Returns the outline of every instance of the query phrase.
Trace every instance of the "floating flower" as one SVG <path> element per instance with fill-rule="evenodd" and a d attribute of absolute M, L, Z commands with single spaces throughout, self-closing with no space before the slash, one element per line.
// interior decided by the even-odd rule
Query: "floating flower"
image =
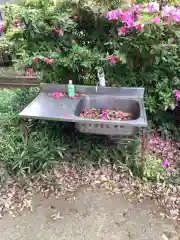
<path fill-rule="evenodd" d="M 155 17 L 152 19 L 153 23 L 158 24 L 160 22 L 160 18 L 159 17 Z"/>
<path fill-rule="evenodd" d="M 101 116 L 101 120 L 106 120 L 108 119 L 104 116 Z"/>
<path fill-rule="evenodd" d="M 101 119 L 103 120 L 107 120 L 107 114 L 104 110 L 101 115 Z"/>
<path fill-rule="evenodd" d="M 114 65 L 117 63 L 117 56 L 115 55 L 110 55 L 106 57 L 109 62 Z"/>
<path fill-rule="evenodd" d="M 70 98 L 73 100 L 76 100 L 76 96 L 74 96 Z"/>
<path fill-rule="evenodd" d="M 34 57 L 33 60 L 34 64 L 35 63 L 39 62 L 39 58 L 38 57 Z"/>
<path fill-rule="evenodd" d="M 62 93 L 58 92 L 55 92 L 51 93 L 52 96 L 57 99 L 61 98 L 63 95 Z"/>
<path fill-rule="evenodd" d="M 119 114 L 121 117 L 125 117 L 124 112 L 121 112 L 120 110 Z"/>
<path fill-rule="evenodd" d="M 64 31 L 60 28 L 56 28 L 55 31 L 59 36 L 64 36 Z"/>
<path fill-rule="evenodd" d="M 164 168 L 168 168 L 169 166 L 169 164 L 167 160 L 166 160 L 162 162 L 162 167 Z"/>

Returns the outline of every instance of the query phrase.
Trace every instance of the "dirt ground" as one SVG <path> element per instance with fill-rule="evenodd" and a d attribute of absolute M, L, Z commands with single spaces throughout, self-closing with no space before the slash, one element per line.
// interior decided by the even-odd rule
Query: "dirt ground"
<path fill-rule="evenodd" d="M 19 216 L 14 219 L 10 216 L 6 215 L 0 221 L 0 239 L 3 240 L 127 240 L 131 239 L 136 240 L 180 240 L 180 233 L 177 224 L 173 221 L 167 220 L 163 220 L 159 213 L 161 212 L 152 201 L 144 201 L 143 203 L 135 204 L 128 202 L 124 196 L 120 194 L 111 196 L 100 190 L 92 191 L 88 189 L 82 189 L 75 194 L 75 196 L 66 196 L 59 199 L 52 198 L 50 199 L 45 199 L 39 196 L 34 196 L 33 203 L 33 213 L 24 212 Z"/>

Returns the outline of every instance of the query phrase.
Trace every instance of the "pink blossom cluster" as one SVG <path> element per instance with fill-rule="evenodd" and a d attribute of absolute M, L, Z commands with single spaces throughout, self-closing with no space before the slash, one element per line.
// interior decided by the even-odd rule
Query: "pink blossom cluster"
<path fill-rule="evenodd" d="M 175 95 L 176 101 L 180 101 L 180 90 L 175 90 Z"/>
<path fill-rule="evenodd" d="M 163 8 L 162 15 L 164 17 L 170 18 L 168 19 L 172 21 L 180 22 L 180 8 L 176 8 L 172 6 L 166 6 Z"/>
<path fill-rule="evenodd" d="M 126 12 L 128 11 L 123 11 L 120 9 L 110 11 L 105 15 L 105 19 L 106 18 L 111 21 L 114 20 L 120 20 L 122 22 L 122 26 L 118 31 L 118 35 L 120 35 L 125 36 L 130 28 L 134 28 L 140 31 L 142 31 L 143 27 L 144 26 L 138 23 L 138 25 L 136 22 L 139 18 L 139 7 L 135 5 L 134 5 L 131 10 L 132 11 Z"/>
<path fill-rule="evenodd" d="M 111 21 L 112 20 L 121 20 L 123 24 L 125 24 L 128 28 L 133 27 L 137 24 L 135 22 L 139 17 L 138 13 L 135 18 L 134 10 L 128 12 L 126 11 L 124 12 L 120 9 L 117 10 L 112 10 L 108 12 L 107 13 L 105 16 L 107 19 Z"/>
<path fill-rule="evenodd" d="M 112 10 L 106 13 L 105 18 L 106 18 L 111 21 L 112 20 L 120 20 L 122 18 L 123 12 L 121 9 L 115 9 L 117 10 Z"/>
<path fill-rule="evenodd" d="M 129 28 L 135 28 L 141 31 L 144 25 L 137 23 L 137 20 L 139 20 L 141 15 L 143 11 L 150 13 L 159 13 L 160 8 L 159 3 L 155 2 L 151 2 L 145 5 L 133 5 L 129 11 L 124 11 L 120 9 L 111 10 L 105 14 L 105 18 L 111 21 L 120 21 L 122 22 L 122 26 L 119 30 L 119 35 L 125 36 L 127 33 Z M 172 6 L 168 6 L 168 5 L 163 7 L 162 12 L 162 17 L 165 18 L 165 24 L 169 24 L 170 21 L 173 21 L 180 22 L 180 8 L 179 8 Z M 158 24 L 160 21 L 160 17 L 156 16 L 152 19 L 153 23 Z"/>
<path fill-rule="evenodd" d="M 167 5 L 162 8 L 162 17 L 168 17 L 170 21 L 171 20 L 176 21 L 176 22 L 180 22 L 180 8 L 178 8 L 173 6 L 169 6 Z M 160 11 L 160 7 L 159 3 L 155 2 L 151 2 L 146 5 L 145 11 L 149 13 L 159 12 Z"/>
<path fill-rule="evenodd" d="M 146 6 L 145 4 L 145 9 L 144 10 L 149 13 L 158 12 L 159 12 L 160 8 L 160 7 L 159 3 L 155 2 L 149 2 Z"/>

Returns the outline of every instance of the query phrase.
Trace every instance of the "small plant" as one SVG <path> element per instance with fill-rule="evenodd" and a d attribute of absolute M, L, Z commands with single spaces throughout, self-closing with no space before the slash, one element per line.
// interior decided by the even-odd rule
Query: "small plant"
<path fill-rule="evenodd" d="M 146 157 L 146 163 L 145 168 L 143 174 L 143 179 L 145 180 L 149 180 L 153 182 L 163 182 L 167 179 L 166 168 L 168 168 L 169 165 L 167 161 L 164 161 L 164 162 L 159 158 L 153 155 L 149 155 L 149 153 Z"/>

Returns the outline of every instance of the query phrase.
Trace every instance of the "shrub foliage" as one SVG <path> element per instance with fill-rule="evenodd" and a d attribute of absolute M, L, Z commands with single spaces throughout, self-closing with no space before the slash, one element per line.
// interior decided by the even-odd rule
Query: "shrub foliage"
<path fill-rule="evenodd" d="M 24 66 L 26 70 L 26 74 L 31 74 L 35 72 L 41 81 L 51 82 L 66 83 L 68 79 L 72 78 L 75 83 L 88 84 L 95 84 L 97 80 L 96 71 L 96 66 L 103 66 L 106 73 L 107 85 L 124 86 L 143 86 L 147 89 L 146 102 L 148 111 L 152 113 L 172 107 L 174 101 L 173 90 L 180 88 L 180 31 L 178 19 L 173 19 L 170 21 L 167 17 L 161 18 L 159 12 L 154 13 L 153 11 L 148 13 L 142 8 L 135 7 L 123 11 L 123 15 L 118 15 L 113 18 L 110 14 L 118 14 L 118 10 L 111 11 L 107 14 L 99 9 L 93 9 L 86 5 L 63 2 L 54 6 L 50 0 L 44 1 L 37 0 L 28 2 L 22 5 L 7 5 L 5 9 L 7 18 L 5 27 L 5 36 L 1 46 L 11 53 L 17 66 Z M 128 16 L 131 21 L 133 16 L 134 25 L 126 27 L 123 18 L 127 18 L 125 22 L 129 21 Z"/>

